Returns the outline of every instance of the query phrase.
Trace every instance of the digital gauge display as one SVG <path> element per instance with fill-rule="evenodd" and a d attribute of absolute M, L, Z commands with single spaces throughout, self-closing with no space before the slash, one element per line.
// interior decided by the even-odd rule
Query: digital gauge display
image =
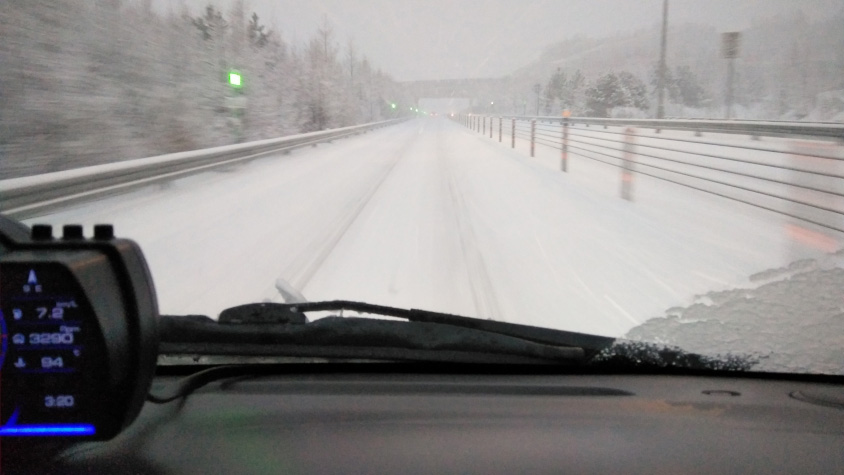
<path fill-rule="evenodd" d="M 47 264 L 4 263 L 0 275 L 0 326 L 2 330 L 2 344 L 0 385 L 0 436 L 79 436 L 94 435 L 96 431 L 93 421 L 86 419 L 98 397 L 90 391 L 96 384 L 95 378 L 108 377 L 96 362 L 104 358 L 103 345 L 91 307 L 71 273 L 60 263 Z"/>
<path fill-rule="evenodd" d="M 158 311 L 151 275 L 139 246 L 131 240 L 115 238 L 111 225 L 96 225 L 92 238 L 85 238 L 82 225 L 64 225 L 61 238 L 54 237 L 51 225 L 34 225 L 31 229 L 0 214 L 0 369 L 0 473 L 42 473 L 33 468 L 50 462 L 50 457 L 78 442 L 103 441 L 113 438 L 132 423 L 144 404 L 156 366 L 158 343 Z"/>

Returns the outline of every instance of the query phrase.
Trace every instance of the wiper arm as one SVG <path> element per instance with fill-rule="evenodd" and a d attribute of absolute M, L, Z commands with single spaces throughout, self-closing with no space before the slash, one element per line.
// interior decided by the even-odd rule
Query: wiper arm
<path fill-rule="evenodd" d="M 232 308 L 221 313 L 219 323 L 205 317 L 162 317 L 161 328 L 162 337 L 161 352 L 165 354 L 251 355 L 333 358 L 357 358 L 383 360 L 438 361 L 479 363 L 570 364 L 583 362 L 587 357 L 612 343 L 613 339 L 507 323 L 418 310 L 408 310 L 356 302 L 334 301 L 290 304 L 253 304 Z M 406 319 L 407 322 L 355 317 L 327 317 L 309 323 L 302 312 L 347 310 Z"/>
<path fill-rule="evenodd" d="M 458 315 L 415 309 L 404 309 L 353 301 L 336 300 L 330 301 L 289 304 L 278 304 L 292 312 L 325 311 L 338 311 L 347 310 L 406 319 L 413 322 L 423 322 L 438 323 L 490 332 L 498 334 L 511 336 L 534 342 L 558 346 L 569 346 L 582 348 L 589 354 L 599 351 L 614 343 L 614 338 L 567 331 L 554 330 L 527 325 L 468 317 Z"/>

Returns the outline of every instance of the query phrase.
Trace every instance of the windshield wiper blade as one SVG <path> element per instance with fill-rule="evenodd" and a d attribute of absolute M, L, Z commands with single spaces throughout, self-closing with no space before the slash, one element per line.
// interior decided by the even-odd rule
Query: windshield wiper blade
<path fill-rule="evenodd" d="M 161 317 L 162 354 L 250 355 L 426 361 L 533 364 L 537 363 L 566 364 L 583 363 L 588 356 L 612 343 L 613 339 L 527 326 L 417 310 L 408 310 L 356 302 L 334 301 L 290 304 L 253 304 L 232 308 L 221 313 L 219 322 L 201 316 L 185 317 Z M 309 323 L 302 312 L 346 310 L 405 319 L 401 321 L 355 317 L 325 317 Z M 596 345 L 586 347 L 577 343 Z"/>
<path fill-rule="evenodd" d="M 614 338 L 567 331 L 550 329 L 522 324 L 483 319 L 417 309 L 405 309 L 353 301 L 336 300 L 330 301 L 289 304 L 277 304 L 280 308 L 284 308 L 292 312 L 327 311 L 338 311 L 347 310 L 378 315 L 402 318 L 414 322 L 423 322 L 438 323 L 496 333 L 515 337 L 530 341 L 558 346 L 569 346 L 582 348 L 588 353 L 596 352 L 609 346 L 614 342 Z"/>

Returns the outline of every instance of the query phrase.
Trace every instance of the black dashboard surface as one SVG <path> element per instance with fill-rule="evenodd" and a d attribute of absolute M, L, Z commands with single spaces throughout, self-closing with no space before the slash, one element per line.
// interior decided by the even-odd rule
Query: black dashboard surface
<path fill-rule="evenodd" d="M 184 399 L 158 405 L 147 403 L 137 421 L 113 441 L 77 446 L 66 453 L 61 471 L 104 473 L 448 473 L 844 473 L 844 386 L 798 381 L 688 376 L 529 375 L 523 376 L 431 374 L 295 374 L 223 380 L 211 383 Z M 158 377 L 152 390 L 165 388 L 177 379 Z"/>

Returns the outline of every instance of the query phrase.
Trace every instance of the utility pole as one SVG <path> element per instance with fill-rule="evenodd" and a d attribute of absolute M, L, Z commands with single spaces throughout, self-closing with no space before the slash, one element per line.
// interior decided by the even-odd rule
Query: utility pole
<path fill-rule="evenodd" d="M 728 61 L 725 105 L 725 119 L 732 119 L 733 88 L 734 66 L 733 58 L 729 58 Z"/>
<path fill-rule="evenodd" d="M 664 97 L 666 68 L 667 30 L 668 4 L 668 0 L 663 0 L 663 13 L 661 39 L 661 44 L 658 76 L 657 95 L 658 93 L 656 119 L 664 119 Z"/>

